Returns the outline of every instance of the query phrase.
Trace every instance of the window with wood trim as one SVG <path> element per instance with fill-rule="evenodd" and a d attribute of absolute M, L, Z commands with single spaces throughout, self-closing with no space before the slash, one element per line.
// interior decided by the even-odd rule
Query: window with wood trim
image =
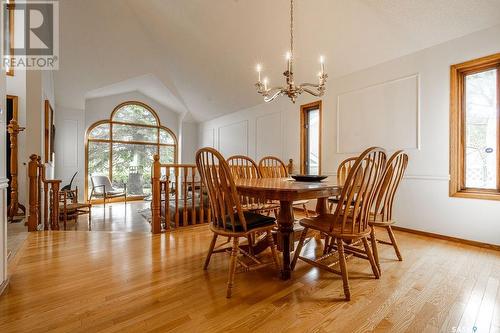
<path fill-rule="evenodd" d="M 450 196 L 471 198 L 500 200 L 500 53 L 486 57 L 451 66 L 450 133 Z"/>
<path fill-rule="evenodd" d="M 5 9 L 8 15 L 5 15 L 5 18 L 3 30 L 5 32 L 4 39 L 4 49 L 5 55 L 9 60 L 13 58 L 14 54 L 14 11 L 15 5 L 13 0 L 11 0 L 4 3 Z M 10 76 L 14 76 L 14 68 L 10 66 L 8 61 L 6 64 L 6 74 Z"/>
<path fill-rule="evenodd" d="M 110 119 L 96 122 L 88 130 L 86 136 L 86 191 L 90 194 L 91 186 L 90 176 L 95 175 L 104 175 L 109 177 L 114 187 L 123 188 L 123 184 L 127 184 L 127 191 L 129 196 L 145 197 L 151 193 L 151 169 L 154 154 L 159 154 L 161 163 L 177 163 L 177 139 L 175 135 L 169 128 L 162 126 L 156 113 L 146 104 L 134 101 L 121 104 L 115 108 L 111 115 Z"/>
<path fill-rule="evenodd" d="M 301 106 L 300 114 L 301 138 L 301 167 L 300 169 L 302 174 L 317 175 L 321 174 L 321 139 L 322 135 L 321 131 L 322 125 L 322 101 L 318 101 Z"/>

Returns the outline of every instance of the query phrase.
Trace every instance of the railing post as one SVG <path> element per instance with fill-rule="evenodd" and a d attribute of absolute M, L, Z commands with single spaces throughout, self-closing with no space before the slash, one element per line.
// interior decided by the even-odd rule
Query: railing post
<path fill-rule="evenodd" d="M 34 154 L 30 156 L 30 161 L 28 165 L 29 187 L 29 206 L 28 227 L 28 231 L 37 231 L 37 229 L 39 218 L 38 214 L 39 210 L 38 203 L 39 205 L 38 190 L 38 166 L 37 155 Z"/>
<path fill-rule="evenodd" d="M 152 233 L 156 234 L 161 232 L 161 220 L 160 216 L 161 212 L 161 191 L 160 186 L 161 168 L 160 159 L 159 155 L 155 154 L 154 159 L 152 173 L 152 201 L 151 205 L 152 217 Z M 165 199 L 168 200 L 168 198 Z"/>

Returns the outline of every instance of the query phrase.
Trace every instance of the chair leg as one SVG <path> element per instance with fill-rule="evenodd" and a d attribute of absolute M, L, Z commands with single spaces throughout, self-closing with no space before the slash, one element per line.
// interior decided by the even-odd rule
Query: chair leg
<path fill-rule="evenodd" d="M 210 244 L 209 250 L 207 255 L 203 269 L 206 270 L 207 270 L 210 262 L 211 256 L 213 252 L 213 250 L 215 246 L 218 235 L 214 233 L 212 240 Z"/>
<path fill-rule="evenodd" d="M 369 245 L 368 241 L 366 237 L 363 237 L 362 239 L 368 259 L 372 268 L 373 274 L 375 275 L 376 279 L 379 279 L 380 277 L 380 273 L 378 269 L 372 252 Z"/>
<path fill-rule="evenodd" d="M 337 244 L 339 255 L 339 260 L 342 276 L 343 282 L 343 286 L 345 297 L 347 301 L 350 301 L 350 289 L 349 284 L 347 267 L 343 243 L 342 239 L 338 238 L 337 239 Z"/>
<path fill-rule="evenodd" d="M 324 234 L 324 245 L 323 254 L 326 254 L 328 252 L 330 245 L 331 238 L 326 234 Z"/>
<path fill-rule="evenodd" d="M 402 261 L 403 259 L 396 241 L 395 236 L 392 229 L 390 225 L 387 228 L 388 233 L 392 244 L 397 256 L 399 261 Z"/>
<path fill-rule="evenodd" d="M 375 261 L 377 267 L 379 271 L 379 273 L 381 273 L 381 269 L 379 259 L 377 243 L 375 231 L 375 227 L 372 227 L 371 230 L 370 237 L 372 248 L 373 254 Z"/>
<path fill-rule="evenodd" d="M 89 209 L 88 216 L 88 228 L 90 232 L 91 230 L 91 209 Z"/>
<path fill-rule="evenodd" d="M 234 237 L 230 260 L 229 271 L 226 296 L 227 298 L 231 298 L 233 285 L 234 283 L 234 277 L 236 269 L 236 261 L 239 250 L 239 239 L 238 237 Z"/>
<path fill-rule="evenodd" d="M 300 255 L 308 230 L 308 228 L 304 228 L 304 229 L 301 234 L 297 247 L 295 250 L 294 256 L 291 265 L 291 270 L 293 271 L 297 262 L 298 258 Z"/>
<path fill-rule="evenodd" d="M 281 268 L 280 260 L 279 257 L 273 237 L 271 230 L 267 231 L 267 238 L 269 246 L 271 249 L 272 254 L 275 265 L 278 270 L 282 269 Z"/>
<path fill-rule="evenodd" d="M 309 214 L 308 210 L 306 206 L 306 204 L 301 205 L 303 206 L 303 208 L 306 218 L 309 218 Z"/>
<path fill-rule="evenodd" d="M 255 254 L 254 253 L 253 249 L 254 245 L 254 237 L 255 233 L 251 233 L 247 235 L 248 247 L 248 253 L 251 255 Z"/>

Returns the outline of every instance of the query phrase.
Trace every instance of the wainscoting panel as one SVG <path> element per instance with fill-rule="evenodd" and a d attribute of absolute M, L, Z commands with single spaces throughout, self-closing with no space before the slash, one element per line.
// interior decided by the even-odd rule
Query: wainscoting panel
<path fill-rule="evenodd" d="M 337 102 L 337 153 L 353 154 L 361 152 L 369 146 L 381 146 L 389 150 L 402 149 L 419 149 L 419 75 L 400 78 L 339 95 Z"/>
<path fill-rule="evenodd" d="M 218 133 L 218 149 L 226 158 L 233 155 L 248 155 L 248 119 L 243 121 L 220 127 L 219 126 Z"/>
<path fill-rule="evenodd" d="M 273 155 L 274 156 L 282 156 L 283 146 L 282 126 L 281 119 L 281 113 L 279 112 L 261 116 L 256 118 L 256 138 L 255 142 L 256 146 L 256 158 L 259 159 L 265 156 Z"/>

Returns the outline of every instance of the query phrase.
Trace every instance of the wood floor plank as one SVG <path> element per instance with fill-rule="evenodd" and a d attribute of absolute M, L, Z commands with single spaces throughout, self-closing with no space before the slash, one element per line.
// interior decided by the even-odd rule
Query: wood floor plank
<path fill-rule="evenodd" d="M 225 299 L 228 259 L 227 254 L 215 254 L 207 271 L 202 269 L 211 234 L 206 226 L 153 236 L 145 233 L 69 231 L 31 233 L 17 259 L 10 285 L 0 300 L 0 332 L 259 332 L 327 332 L 396 331 L 444 331 L 461 326 L 498 331 L 500 307 L 500 253 L 493 251 L 405 233 L 396 233 L 405 257 L 403 262 L 397 261 L 391 248 L 381 246 L 380 253 L 383 274 L 380 280 L 374 279 L 369 265 L 365 260 L 354 258 L 348 260 L 352 297 L 351 303 L 343 301 L 342 278 L 300 262 L 289 281 L 280 281 L 278 273 L 272 266 L 256 271 L 236 274 L 233 299 Z M 304 251 L 306 255 L 316 256 L 322 248 L 313 240 Z"/>

